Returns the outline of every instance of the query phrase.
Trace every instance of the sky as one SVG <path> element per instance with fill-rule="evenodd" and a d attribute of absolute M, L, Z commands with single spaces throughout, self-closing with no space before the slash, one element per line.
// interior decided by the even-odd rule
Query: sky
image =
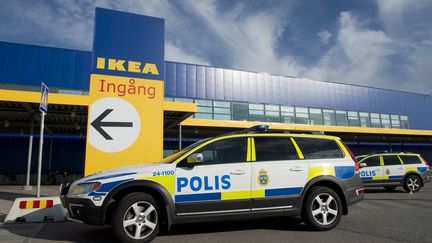
<path fill-rule="evenodd" d="M 432 91 L 432 0 L 172 0 L 0 0 L 0 41 L 5 41 L 90 51 L 92 47 L 94 14 L 95 7 L 101 7 L 164 18 L 166 22 L 165 60 L 206 65 L 287 76 L 291 76 L 406 91 L 427 94 Z"/>

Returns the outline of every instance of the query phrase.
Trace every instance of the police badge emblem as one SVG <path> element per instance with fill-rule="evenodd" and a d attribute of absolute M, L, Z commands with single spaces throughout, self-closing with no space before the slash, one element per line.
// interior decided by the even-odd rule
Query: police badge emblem
<path fill-rule="evenodd" d="M 266 186 L 269 182 L 269 177 L 266 170 L 262 169 L 259 172 L 259 174 L 257 179 L 258 183 L 262 186 Z"/>

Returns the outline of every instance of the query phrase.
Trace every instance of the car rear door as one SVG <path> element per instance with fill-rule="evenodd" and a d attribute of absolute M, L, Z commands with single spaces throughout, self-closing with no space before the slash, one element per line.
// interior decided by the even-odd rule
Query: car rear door
<path fill-rule="evenodd" d="M 255 136 L 251 138 L 253 150 L 252 174 L 251 185 L 252 210 L 275 209 L 289 208 L 293 206 L 297 200 L 307 180 L 309 165 L 299 155 L 291 137 L 287 136 L 267 136 Z"/>
<path fill-rule="evenodd" d="M 200 148 L 192 153 L 202 153 L 204 159 L 203 163 L 195 165 L 192 167 L 186 163 L 186 159 L 178 164 L 176 170 L 175 195 L 176 214 L 181 215 L 212 214 L 217 213 L 250 211 L 251 207 L 250 196 L 251 172 L 251 163 L 247 162 L 247 137 L 236 137 L 232 138 L 227 138 L 215 141 Z"/>
<path fill-rule="evenodd" d="M 389 182 L 397 181 L 401 181 L 403 178 L 405 174 L 405 170 L 401 160 L 400 159 L 398 155 L 384 155 L 382 156 L 384 164 L 383 171 L 384 179 L 385 179 Z"/>

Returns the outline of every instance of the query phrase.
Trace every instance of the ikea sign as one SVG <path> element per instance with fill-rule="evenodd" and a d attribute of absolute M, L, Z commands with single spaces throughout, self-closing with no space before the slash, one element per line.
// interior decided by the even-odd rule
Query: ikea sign
<path fill-rule="evenodd" d="M 97 69 L 102 69 L 102 70 L 106 69 L 110 70 L 126 72 L 139 73 L 148 74 L 159 75 L 159 72 L 157 67 L 156 64 L 152 63 L 143 63 L 135 61 L 129 61 L 125 60 L 108 58 L 108 59 L 100 57 L 97 57 L 96 66 Z"/>
<path fill-rule="evenodd" d="M 164 37 L 165 25 L 163 19 L 113 10 L 96 8 L 92 64 L 92 73 L 96 74 L 116 76 L 121 76 L 164 81 Z"/>
<path fill-rule="evenodd" d="M 96 8 L 94 37 L 89 98 L 90 103 L 87 130 L 86 160 L 84 174 L 88 175 L 100 171 L 128 165 L 147 163 L 159 161 L 163 158 L 163 124 L 164 80 L 164 20 L 157 18 L 100 8 Z M 152 152 L 148 153 L 142 153 L 143 148 Z"/>

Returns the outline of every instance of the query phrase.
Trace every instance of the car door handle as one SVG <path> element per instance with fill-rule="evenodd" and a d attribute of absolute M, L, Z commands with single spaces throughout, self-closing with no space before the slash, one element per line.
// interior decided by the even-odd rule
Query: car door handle
<path fill-rule="evenodd" d="M 302 167 L 296 166 L 292 168 L 290 168 L 290 171 L 295 172 L 299 172 L 304 170 Z"/>
<path fill-rule="evenodd" d="M 235 171 L 230 171 L 230 175 L 242 175 L 246 173 L 242 170 L 233 170 Z"/>
<path fill-rule="evenodd" d="M 376 171 L 380 171 L 382 170 L 378 168 L 377 170 L 376 168 Z"/>
<path fill-rule="evenodd" d="M 397 168 L 400 170 L 403 170 L 403 168 L 401 167 Z"/>

